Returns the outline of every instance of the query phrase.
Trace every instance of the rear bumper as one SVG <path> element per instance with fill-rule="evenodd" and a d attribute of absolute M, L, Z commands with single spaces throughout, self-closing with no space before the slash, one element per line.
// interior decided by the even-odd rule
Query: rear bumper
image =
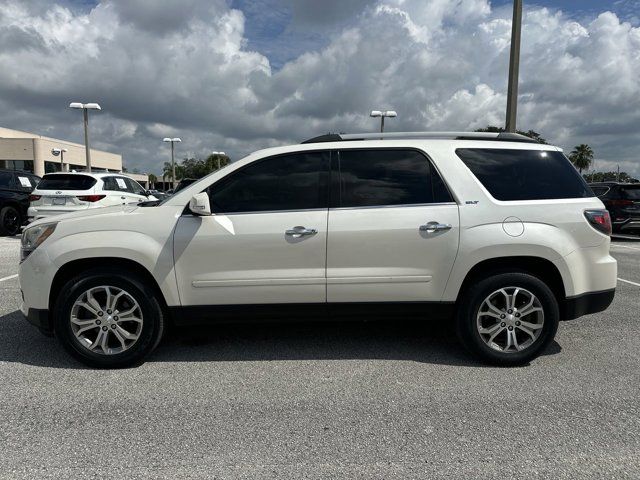
<path fill-rule="evenodd" d="M 562 315 L 562 320 L 571 320 L 586 315 L 603 311 L 609 307 L 613 300 L 615 295 L 615 288 L 596 292 L 589 292 L 572 297 L 567 298 Z"/>

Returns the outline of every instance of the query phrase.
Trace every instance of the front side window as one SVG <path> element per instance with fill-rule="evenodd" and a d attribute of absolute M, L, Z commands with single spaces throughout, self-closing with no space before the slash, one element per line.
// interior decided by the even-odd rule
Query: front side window
<path fill-rule="evenodd" d="M 341 150 L 337 168 L 339 172 L 339 186 L 332 199 L 335 206 L 346 207 L 361 207 L 440 203 L 453 202 L 452 198 L 440 176 L 423 154 L 414 150 L 390 149 Z"/>
<path fill-rule="evenodd" d="M 233 213 L 327 208 L 328 173 L 330 156 L 328 152 L 300 152 L 293 154 L 282 155 L 260 160 L 241 169 L 218 181 L 207 189 L 210 200 L 212 211 L 216 213 Z"/>
<path fill-rule="evenodd" d="M 554 151 L 478 148 L 456 149 L 458 156 L 495 199 L 503 201 L 558 199 L 594 197 L 594 193 L 564 155 L 560 152 Z"/>

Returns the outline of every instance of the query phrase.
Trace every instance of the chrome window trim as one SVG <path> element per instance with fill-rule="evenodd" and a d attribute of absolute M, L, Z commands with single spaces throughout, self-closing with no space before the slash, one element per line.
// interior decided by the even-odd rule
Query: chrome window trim
<path fill-rule="evenodd" d="M 429 207 L 459 205 L 455 202 L 441 202 L 439 203 L 426 203 L 408 204 L 386 205 L 361 206 L 353 207 L 333 207 L 329 209 L 330 211 L 339 210 L 353 210 L 368 209 L 399 208 L 422 207 Z"/>

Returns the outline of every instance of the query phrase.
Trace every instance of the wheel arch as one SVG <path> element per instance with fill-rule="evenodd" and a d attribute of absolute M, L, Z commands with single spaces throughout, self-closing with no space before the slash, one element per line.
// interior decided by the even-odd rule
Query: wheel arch
<path fill-rule="evenodd" d="M 486 259 L 475 264 L 468 272 L 461 285 L 456 298 L 456 303 L 458 303 L 462 295 L 464 295 L 467 289 L 476 282 L 489 276 L 502 273 L 513 272 L 527 273 L 538 278 L 548 285 L 556 298 L 560 309 L 561 318 L 564 318 L 566 309 L 567 298 L 565 286 L 561 273 L 555 264 L 549 260 L 541 257 L 531 256 L 510 256 L 508 257 L 502 257 Z"/>
<path fill-rule="evenodd" d="M 56 273 L 51 284 L 49 299 L 49 311 L 53 312 L 60 292 L 67 281 L 82 272 L 92 269 L 103 269 L 106 271 L 111 271 L 116 269 L 123 271 L 132 272 L 140 277 L 146 285 L 152 288 L 156 294 L 166 318 L 170 318 L 170 310 L 167 305 L 166 300 L 162 291 L 152 273 L 139 263 L 131 259 L 115 257 L 93 257 L 88 258 L 73 260 L 66 263 L 59 268 Z"/>

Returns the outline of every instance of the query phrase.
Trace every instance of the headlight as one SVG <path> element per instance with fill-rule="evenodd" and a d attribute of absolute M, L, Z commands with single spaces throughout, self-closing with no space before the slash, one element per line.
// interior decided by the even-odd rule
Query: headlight
<path fill-rule="evenodd" d="M 21 239 L 21 260 L 23 260 L 27 257 L 41 244 L 55 231 L 57 223 L 49 223 L 26 228 L 23 232 Z"/>

